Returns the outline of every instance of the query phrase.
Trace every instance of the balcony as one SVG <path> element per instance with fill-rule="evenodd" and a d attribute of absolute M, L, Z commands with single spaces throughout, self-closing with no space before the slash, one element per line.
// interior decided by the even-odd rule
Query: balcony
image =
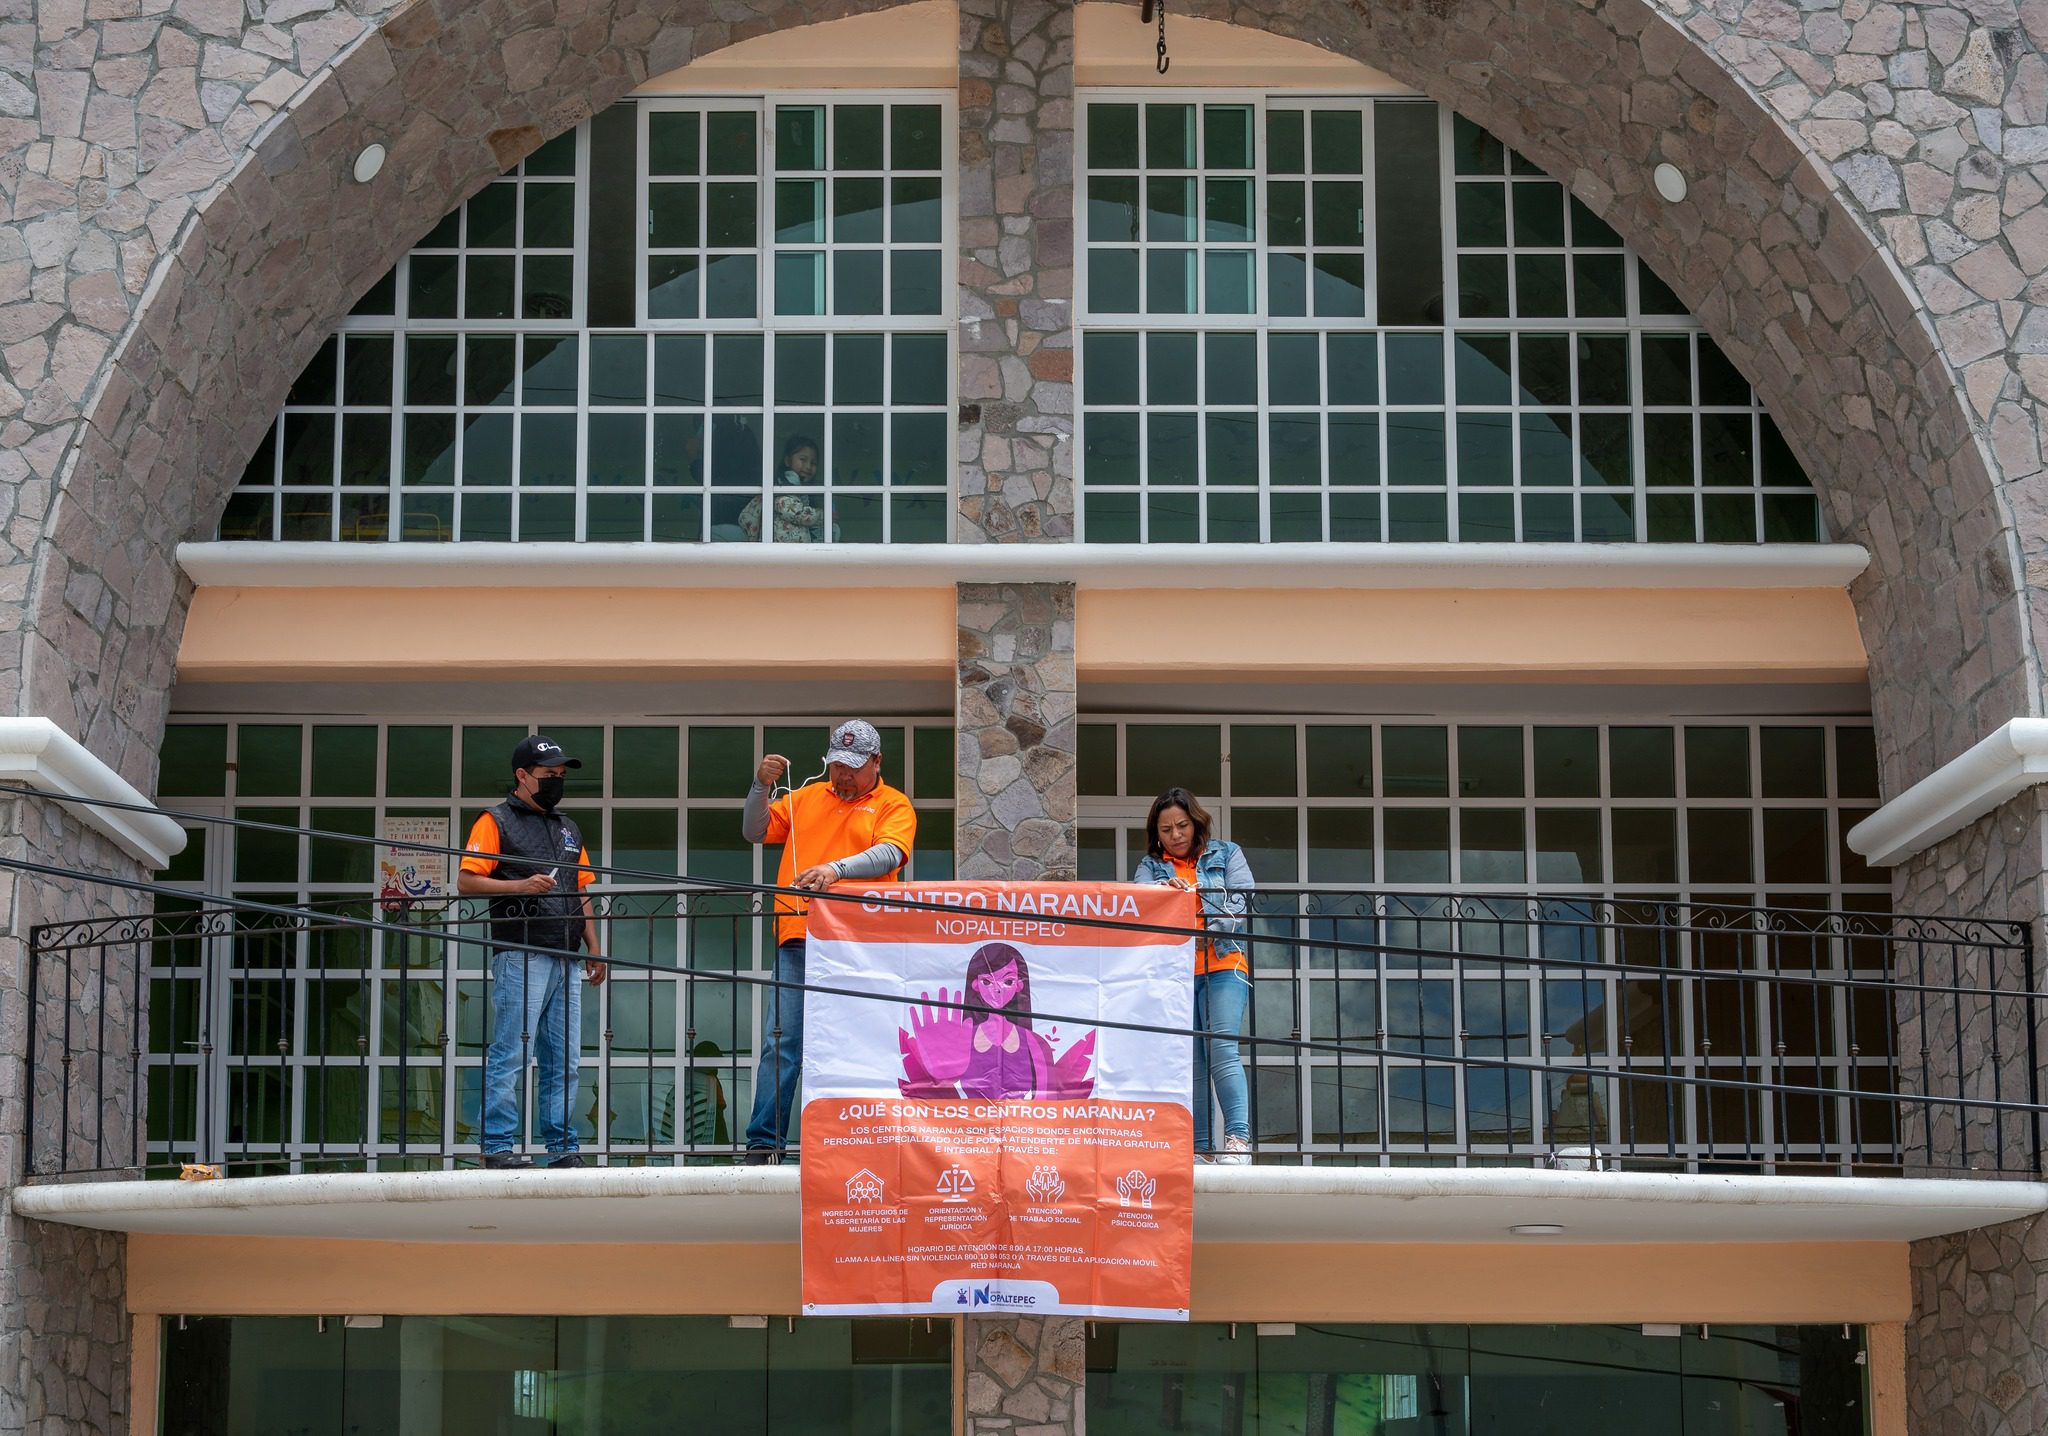
<path fill-rule="evenodd" d="M 2042 1008 L 2025 924 L 1580 897 L 1264 889 L 1252 897 L 1254 997 L 1242 1041 L 1251 1087 L 1256 1162 L 1261 1166 L 1594 1169 L 1639 1174 L 2041 1177 L 2043 1107 L 2037 1061 Z M 292 907 L 247 900 L 158 896 L 155 913 L 39 926 L 30 935 L 31 1179 L 162 1177 L 205 1163 L 233 1176 L 428 1172 L 478 1165 L 478 1095 L 491 999 L 488 934 L 477 902 L 445 899 L 382 910 L 370 899 Z M 581 1071 L 566 1100 L 587 1159 L 612 1167 L 718 1167 L 734 1160 L 752 1092 L 766 953 L 765 889 L 707 886 L 618 890 L 595 899 L 611 980 L 584 993 Z"/>

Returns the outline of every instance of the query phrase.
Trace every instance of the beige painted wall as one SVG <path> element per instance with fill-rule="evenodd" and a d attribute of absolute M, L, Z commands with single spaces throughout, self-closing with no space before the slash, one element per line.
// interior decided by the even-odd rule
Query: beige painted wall
<path fill-rule="evenodd" d="M 639 96 L 827 89 L 956 88 L 959 15 L 955 0 L 923 0 L 875 14 L 845 18 L 760 36 L 723 48 L 685 67 L 651 79 L 633 93 Z"/>
<path fill-rule="evenodd" d="M 953 678 L 956 636 L 952 589 L 828 591 L 601 589 L 253 589 L 209 587 L 197 591 L 179 651 L 181 682 L 314 680 L 380 681 L 492 679 L 522 672 L 532 661 L 535 604 L 544 609 L 550 670 L 556 677 L 623 680 L 712 675 L 735 678 L 810 678 L 837 649 L 823 637 L 821 618 L 856 612 L 864 678 Z"/>
<path fill-rule="evenodd" d="M 831 21 L 745 40 L 646 82 L 635 94 L 660 95 L 856 88 L 955 88 L 957 77 L 958 14 L 956 0 L 922 0 L 891 11 Z M 1156 30 L 1141 23 L 1136 6 L 1086 2 L 1075 7 L 1075 83 L 1082 86 L 1134 86 L 1304 88 L 1347 93 L 1411 93 L 1389 76 L 1352 60 L 1302 42 L 1212 20 L 1169 13 L 1168 38 L 1171 70 L 1163 77 L 1155 69 Z"/>
<path fill-rule="evenodd" d="M 1172 8 L 1166 21 L 1170 68 L 1164 77 L 1156 71 L 1156 28 L 1142 24 L 1137 6 L 1086 2 L 1075 6 L 1076 86 L 1242 86 L 1262 89 L 1317 88 L 1332 92 L 1412 94 L 1391 77 L 1354 60 L 1298 41 L 1212 20 L 1191 18 Z"/>
<path fill-rule="evenodd" d="M 1084 590 L 1077 614 L 1077 657 L 1084 680 L 1384 678 L 1662 682 L 1862 682 L 1868 665 L 1850 600 L 1841 590 L 1611 590 L 1433 590 L 1237 591 L 1165 595 L 1156 591 Z"/>
<path fill-rule="evenodd" d="M 1196 1247 L 1194 1319 L 1380 1322 L 1903 1322 L 1911 1307 L 1905 1244 L 1466 1245 L 1201 1243 Z M 779 1314 L 800 1312 L 798 1248 L 793 1244 L 711 1245 L 401 1243 L 135 1235 L 128 1242 L 128 1301 L 136 1313 L 237 1314 Z"/>
<path fill-rule="evenodd" d="M 1454 679 L 1651 682 L 1861 682 L 1867 665 L 1849 598 L 1840 590 L 1086 590 L 1078 595 L 1077 654 L 1082 681 Z M 808 678 L 820 672 L 819 615 L 860 612 L 862 671 L 870 678 L 952 678 L 957 640 L 951 587 L 889 589 L 557 589 L 545 593 L 551 631 L 572 635 L 550 664 L 562 676 L 620 680 L 691 676 Z M 533 644 L 516 611 L 534 599 L 519 589 L 204 588 L 195 597 L 178 661 L 181 681 L 395 681 L 499 678 L 529 662 Z"/>

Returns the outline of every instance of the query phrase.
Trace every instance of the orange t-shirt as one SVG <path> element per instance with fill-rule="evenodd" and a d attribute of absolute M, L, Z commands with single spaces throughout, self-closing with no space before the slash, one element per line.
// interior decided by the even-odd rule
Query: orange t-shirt
<path fill-rule="evenodd" d="M 1203 937 L 1197 941 L 1196 974 L 1202 975 L 1221 970 L 1237 970 L 1249 976 L 1249 964 L 1243 952 L 1234 948 L 1218 951 L 1218 940 Z M 1176 877 L 1198 892 L 1198 864 L 1192 855 L 1186 859 L 1167 857 Z M 1221 940 L 1225 945 L 1234 941 L 1234 937 L 1227 937 Z"/>
<path fill-rule="evenodd" d="M 916 817 L 909 799 L 901 792 L 881 782 L 859 801 L 842 801 L 827 782 L 816 782 L 785 795 L 770 806 L 766 843 L 783 843 L 776 884 L 787 888 L 804 869 L 856 855 L 882 841 L 893 844 L 908 860 L 915 839 Z M 778 944 L 805 938 L 807 901 L 778 896 Z M 899 876 L 900 868 L 878 880 L 887 882 Z"/>
<path fill-rule="evenodd" d="M 478 816 L 466 842 L 466 852 L 473 854 L 500 854 L 502 850 L 500 830 L 494 816 L 487 810 Z M 496 857 L 466 856 L 459 861 L 461 870 L 485 876 L 491 875 L 498 865 Z M 579 890 L 593 884 L 597 875 L 591 870 L 587 851 L 585 847 L 579 850 L 577 884 Z"/>

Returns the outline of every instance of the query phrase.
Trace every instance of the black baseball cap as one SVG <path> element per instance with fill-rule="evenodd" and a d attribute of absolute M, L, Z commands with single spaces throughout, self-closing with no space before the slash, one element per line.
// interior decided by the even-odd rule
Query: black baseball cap
<path fill-rule="evenodd" d="M 545 735 L 533 735 L 523 739 L 512 754 L 512 768 L 516 770 L 558 766 L 578 770 L 583 765 L 579 759 L 567 756 L 559 744 Z"/>

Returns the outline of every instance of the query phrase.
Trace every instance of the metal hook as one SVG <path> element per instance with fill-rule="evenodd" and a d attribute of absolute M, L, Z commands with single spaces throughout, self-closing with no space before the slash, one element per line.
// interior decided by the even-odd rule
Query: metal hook
<path fill-rule="evenodd" d="M 1167 53 L 1166 30 L 1166 0 L 1147 0 L 1146 11 L 1151 11 L 1155 3 L 1157 23 L 1156 64 L 1157 73 L 1164 75 L 1170 68 L 1170 60 Z"/>

